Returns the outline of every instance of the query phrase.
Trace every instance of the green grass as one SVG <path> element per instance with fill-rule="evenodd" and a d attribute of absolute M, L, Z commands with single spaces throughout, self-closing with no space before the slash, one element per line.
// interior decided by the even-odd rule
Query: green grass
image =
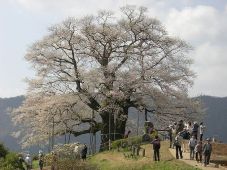
<path fill-rule="evenodd" d="M 36 160 L 32 162 L 32 168 L 35 169 L 39 168 L 39 164 L 37 163 L 40 161 Z"/>
<path fill-rule="evenodd" d="M 159 162 L 155 162 L 152 160 L 152 156 L 153 158 L 151 146 L 150 144 L 142 146 L 146 149 L 146 153 L 145 157 L 127 158 L 126 159 L 123 153 L 124 152 L 119 152 L 115 150 L 110 152 L 106 151 L 106 152 L 99 153 L 89 159 L 89 163 L 96 165 L 100 170 L 198 170 L 200 169 L 191 166 L 179 160 L 174 159 L 170 152 L 169 153 L 168 146 L 169 146 L 167 142 L 162 142 L 161 150 L 160 153 L 161 157 L 161 161 Z"/>

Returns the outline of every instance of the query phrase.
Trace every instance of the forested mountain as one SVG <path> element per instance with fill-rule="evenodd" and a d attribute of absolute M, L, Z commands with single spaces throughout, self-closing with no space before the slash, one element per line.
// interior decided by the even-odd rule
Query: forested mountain
<path fill-rule="evenodd" d="M 16 108 L 21 105 L 24 99 L 24 97 L 22 96 L 16 96 L 18 97 L 6 98 L 0 98 L 0 142 L 2 142 L 9 148 L 13 150 L 19 150 L 20 147 L 19 146 L 17 139 L 13 138 L 11 135 L 14 129 L 13 123 L 12 123 L 10 115 L 7 113 L 9 108 Z"/>
<path fill-rule="evenodd" d="M 206 96 L 202 96 L 200 97 L 206 109 L 206 113 L 204 116 L 203 120 L 206 127 L 205 137 L 214 137 L 226 143 L 227 143 L 227 134 L 225 130 L 226 128 L 227 130 L 227 97 L 222 98 L 218 97 Z M 7 113 L 8 108 L 14 108 L 20 106 L 24 99 L 23 95 L 18 97 L 6 98 L 0 98 L 0 142 L 3 142 L 6 146 L 12 150 L 20 150 L 20 148 L 18 140 L 14 138 L 10 135 L 13 131 L 14 127 L 9 114 Z M 89 137 L 88 135 L 84 135 L 78 138 L 77 139 L 77 140 L 82 142 L 89 143 Z M 143 120 L 140 117 L 140 121 Z M 140 122 L 141 126 L 142 122 Z M 99 143 L 98 140 L 97 143 Z"/>
<path fill-rule="evenodd" d="M 207 129 L 205 133 L 205 136 L 210 137 L 214 137 L 226 143 L 227 143 L 227 134 L 225 130 L 227 129 L 227 97 L 219 97 L 205 96 L 201 96 L 201 100 L 203 103 L 206 110 L 206 114 L 204 116 L 204 122 L 207 127 Z"/>
<path fill-rule="evenodd" d="M 15 108 L 19 107 L 22 103 L 24 99 L 24 96 L 16 96 L 18 97 L 6 98 L 0 98 L 0 142 L 4 143 L 5 146 L 11 150 L 16 151 L 20 151 L 21 149 L 19 142 L 19 139 L 12 137 L 12 135 L 11 135 L 17 127 L 14 126 L 9 113 L 8 112 L 9 109 L 11 108 Z M 86 143 L 89 144 L 89 134 L 84 134 L 86 135 L 82 135 L 76 138 L 75 137 L 71 137 L 71 141 L 78 141 L 82 143 Z M 39 149 L 38 146 L 33 146 L 35 147 L 28 148 L 24 150 L 28 150 L 31 152 L 35 152 L 37 153 Z M 63 143 L 64 141 L 64 137 L 62 137 L 56 139 L 56 143 Z M 98 137 L 97 140 L 100 140 Z"/>

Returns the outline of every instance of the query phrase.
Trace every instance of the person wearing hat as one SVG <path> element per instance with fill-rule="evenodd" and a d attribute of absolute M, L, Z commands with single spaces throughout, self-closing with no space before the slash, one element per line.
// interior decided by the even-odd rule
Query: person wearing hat
<path fill-rule="evenodd" d="M 207 137 L 206 142 L 203 147 L 204 162 L 204 166 L 207 166 L 209 164 L 210 160 L 210 158 L 212 150 L 212 146 L 210 142 L 210 138 L 208 138 Z"/>

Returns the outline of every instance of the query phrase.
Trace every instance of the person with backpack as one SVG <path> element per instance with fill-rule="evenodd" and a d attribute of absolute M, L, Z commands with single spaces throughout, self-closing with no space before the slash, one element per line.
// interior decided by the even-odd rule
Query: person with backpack
<path fill-rule="evenodd" d="M 183 158 L 181 146 L 182 146 L 182 141 L 183 139 L 180 133 L 180 131 L 175 138 L 174 144 L 176 149 L 176 159 L 179 159 L 179 154 L 180 156 L 181 160 Z"/>
<path fill-rule="evenodd" d="M 190 160 L 193 160 L 194 158 L 194 150 L 197 143 L 197 139 L 196 141 L 195 136 L 192 136 L 189 141 L 188 144 L 190 151 Z"/>
<path fill-rule="evenodd" d="M 212 150 L 212 146 L 210 142 L 210 139 L 208 138 L 207 137 L 206 142 L 203 147 L 204 162 L 204 166 L 207 166 L 209 164 L 210 160 L 210 158 Z"/>
<path fill-rule="evenodd" d="M 155 139 L 150 143 L 153 145 L 154 157 L 154 161 L 160 161 L 160 148 L 161 144 L 160 146 L 160 140 L 157 134 L 155 137 Z"/>

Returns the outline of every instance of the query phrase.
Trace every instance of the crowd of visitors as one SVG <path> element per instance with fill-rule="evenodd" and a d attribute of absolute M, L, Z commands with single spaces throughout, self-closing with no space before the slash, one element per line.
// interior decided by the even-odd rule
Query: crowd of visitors
<path fill-rule="evenodd" d="M 176 159 L 181 159 L 183 158 L 182 153 L 182 141 L 183 139 L 188 140 L 188 145 L 190 152 L 190 160 L 194 160 L 194 159 L 198 162 L 202 162 L 202 154 L 204 157 L 203 162 L 205 167 L 206 166 L 208 165 L 210 161 L 210 157 L 212 150 L 212 146 L 210 142 L 210 138 L 207 138 L 204 142 L 203 137 L 204 131 L 206 127 L 204 126 L 202 121 L 199 125 L 196 121 L 194 123 L 190 122 L 184 123 L 181 119 L 178 123 L 174 122 L 172 126 L 171 124 L 168 129 L 169 136 L 170 142 L 170 148 L 175 148 L 176 150 Z"/>

